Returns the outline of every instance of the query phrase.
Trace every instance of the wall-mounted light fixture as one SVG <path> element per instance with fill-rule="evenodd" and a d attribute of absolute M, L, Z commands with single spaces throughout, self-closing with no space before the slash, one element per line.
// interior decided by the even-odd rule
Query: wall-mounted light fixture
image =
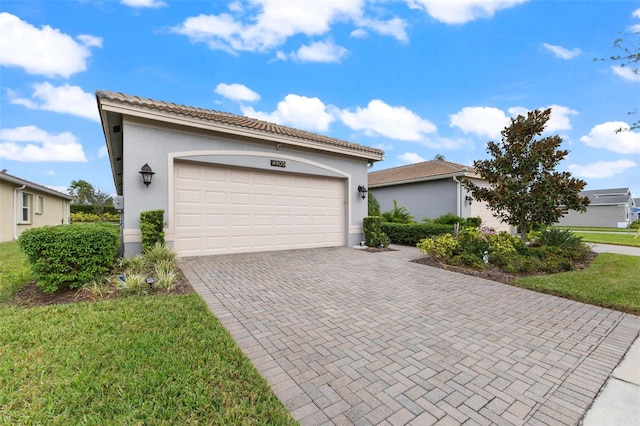
<path fill-rule="evenodd" d="M 139 172 L 142 176 L 143 182 L 147 187 L 151 184 L 152 177 L 155 173 L 147 163 L 145 163 Z"/>
<path fill-rule="evenodd" d="M 465 202 L 469 205 L 471 205 L 473 201 L 473 198 L 471 196 L 467 195 L 466 197 L 465 195 Z"/>
<path fill-rule="evenodd" d="M 366 194 L 368 191 L 368 189 L 363 185 L 359 185 L 357 189 L 360 194 L 361 194 L 361 198 L 364 199 L 366 198 Z"/>

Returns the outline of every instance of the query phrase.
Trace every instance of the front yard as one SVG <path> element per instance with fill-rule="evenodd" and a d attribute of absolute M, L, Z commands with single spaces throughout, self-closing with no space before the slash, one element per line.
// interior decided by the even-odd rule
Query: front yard
<path fill-rule="evenodd" d="M 12 306 L 12 295 L 29 279 L 24 259 L 15 242 L 0 244 L 0 293 L 4 301 L 0 307 L 0 424 L 266 424 L 283 425 L 296 424 L 268 386 L 198 295 L 133 296 L 95 302 L 72 303 L 30 308 Z"/>

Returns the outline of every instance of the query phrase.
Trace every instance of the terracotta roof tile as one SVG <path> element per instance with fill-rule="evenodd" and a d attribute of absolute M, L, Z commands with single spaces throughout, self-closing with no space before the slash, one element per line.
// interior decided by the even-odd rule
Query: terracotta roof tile
<path fill-rule="evenodd" d="M 285 126 L 248 117 L 235 115 L 230 113 L 188 106 L 118 93 L 100 90 L 95 93 L 97 98 L 174 114 L 210 121 L 227 125 L 240 127 L 283 136 L 310 141 L 332 146 L 339 147 L 372 154 L 382 157 L 383 151 L 379 149 L 365 146 Z"/>
<path fill-rule="evenodd" d="M 406 181 L 411 181 L 431 178 L 442 175 L 473 173 L 477 173 L 473 167 L 441 160 L 433 160 L 371 172 L 368 175 L 368 182 L 369 186 L 381 185 Z"/>

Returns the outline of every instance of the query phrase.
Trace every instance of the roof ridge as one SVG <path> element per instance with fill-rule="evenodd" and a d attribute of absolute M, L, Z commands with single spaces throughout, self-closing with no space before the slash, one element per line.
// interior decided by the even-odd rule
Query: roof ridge
<path fill-rule="evenodd" d="M 451 162 L 446 160 L 436 159 L 431 160 L 426 160 L 421 162 L 403 165 L 393 167 L 385 169 L 378 170 L 370 172 L 369 174 L 386 171 L 389 171 L 404 168 L 431 163 L 437 163 L 435 162 L 446 163 L 452 165 L 459 166 L 463 169 L 473 168 L 472 166 L 468 166 L 458 163 Z"/>

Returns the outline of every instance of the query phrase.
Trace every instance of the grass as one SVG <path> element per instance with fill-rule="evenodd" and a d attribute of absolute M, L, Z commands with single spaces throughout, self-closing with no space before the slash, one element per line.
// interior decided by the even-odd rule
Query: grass
<path fill-rule="evenodd" d="M 4 301 L 11 297 L 25 282 L 29 281 L 31 272 L 26 262 L 26 255 L 20 251 L 18 244 L 13 241 L 0 244 L 0 302 Z"/>
<path fill-rule="evenodd" d="M 609 244 L 640 247 L 640 237 L 635 238 L 636 233 L 630 234 L 619 234 L 593 233 L 573 231 L 577 236 L 581 237 L 584 242 Z"/>
<path fill-rule="evenodd" d="M 606 232 L 625 233 L 629 233 L 633 234 L 638 230 L 634 229 L 625 228 L 603 227 L 582 227 L 558 226 L 554 226 L 554 228 L 562 229 L 566 229 L 574 231 L 587 231 Z"/>
<path fill-rule="evenodd" d="M 180 424 L 256 424 L 283 425 L 296 424 L 252 365 L 239 349 L 199 296 L 191 294 L 182 296 L 131 297 L 92 303 L 80 303 L 32 308 L 0 307 L 0 424 L 47 424 L 56 425 L 79 424 L 140 424 L 157 425 Z"/>
<path fill-rule="evenodd" d="M 640 315 L 640 257 L 605 253 L 601 253 L 596 258 L 586 269 L 550 275 L 521 278 L 515 281 L 515 285 L 533 290 L 552 294 L 595 305 Z"/>

